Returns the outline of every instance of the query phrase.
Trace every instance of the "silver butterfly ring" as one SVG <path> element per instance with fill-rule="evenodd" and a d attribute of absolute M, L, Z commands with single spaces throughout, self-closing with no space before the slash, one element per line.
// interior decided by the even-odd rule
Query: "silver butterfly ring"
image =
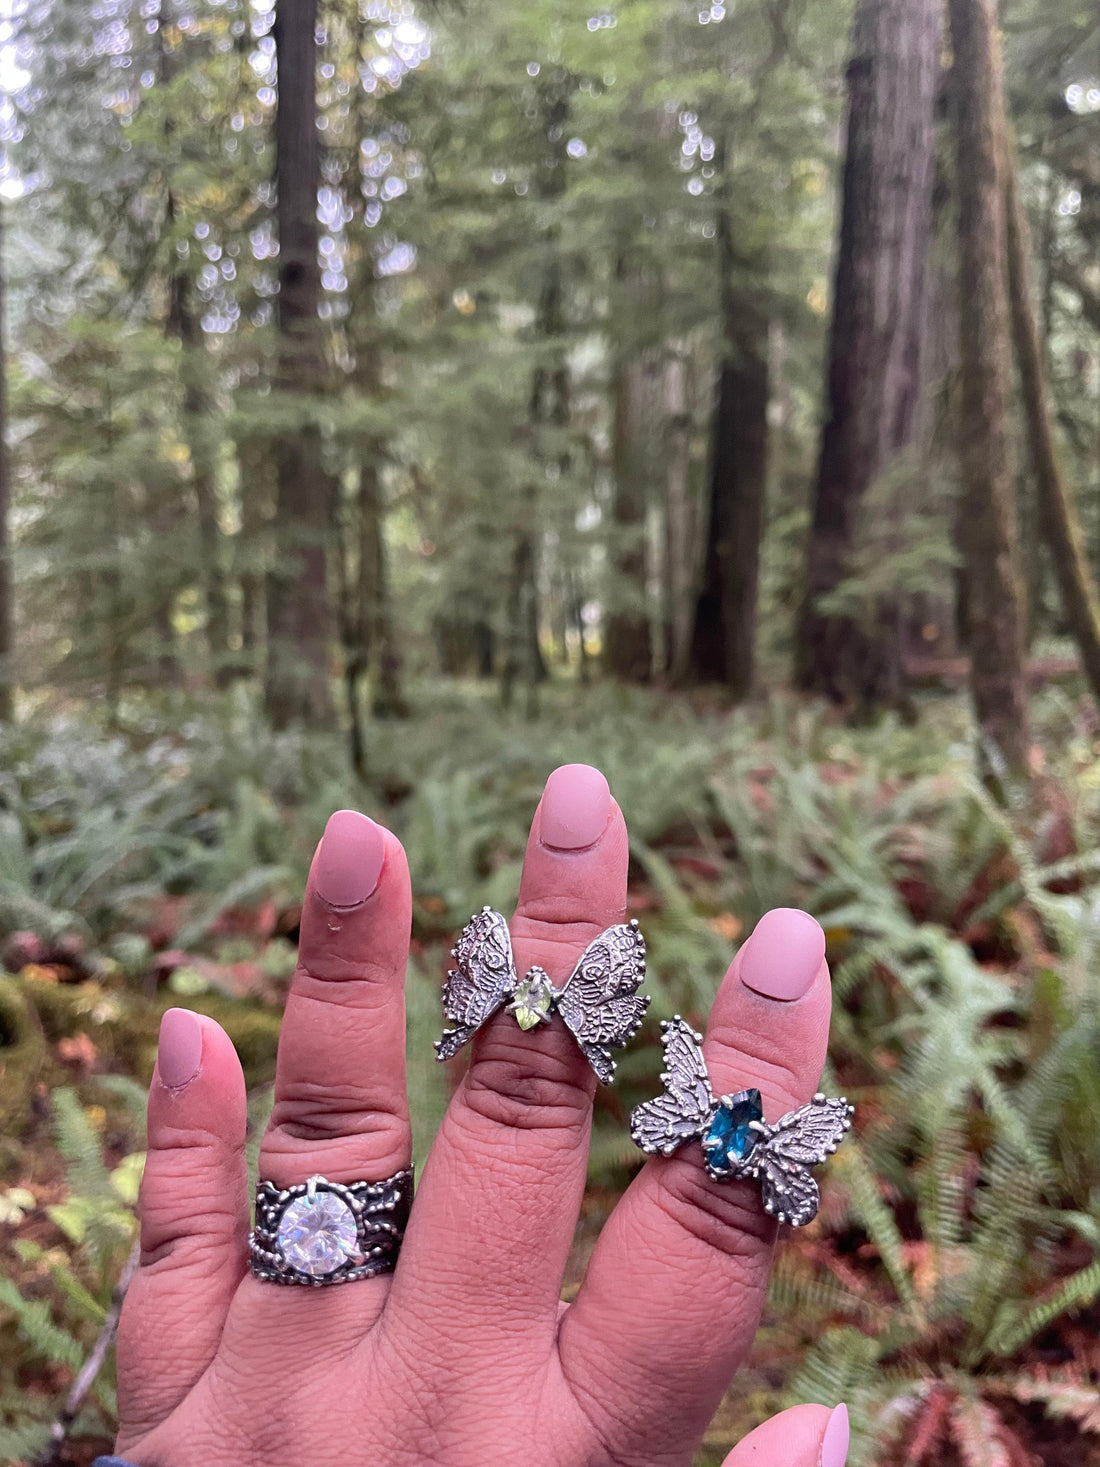
<path fill-rule="evenodd" d="M 845 1098 L 831 1099 L 819 1092 L 810 1103 L 788 1113 L 771 1126 L 763 1120 L 760 1091 L 752 1088 L 715 1100 L 701 1049 L 702 1038 L 678 1015 L 662 1024 L 665 1070 L 661 1077 L 665 1089 L 660 1096 L 635 1108 L 631 1117 L 631 1135 L 643 1152 L 668 1156 L 688 1141 L 700 1139 L 707 1173 L 716 1180 L 752 1179 L 760 1184 L 766 1212 L 781 1222 L 801 1227 L 811 1222 L 819 1210 L 820 1194 L 811 1169 L 832 1154 L 850 1129 L 854 1108 Z"/>
<path fill-rule="evenodd" d="M 438 1060 L 449 1060 L 493 1014 L 506 1005 L 521 1029 L 529 1030 L 548 1022 L 555 1012 L 563 1019 L 601 1082 L 611 1084 L 616 1066 L 610 1050 L 624 1046 L 639 1028 L 651 999 L 637 992 L 645 976 L 645 943 L 636 921 L 607 928 L 587 947 L 567 981 L 557 988 L 542 967 L 532 967 L 521 981 L 516 968 L 507 924 L 503 916 L 486 906 L 466 925 L 452 953 L 455 963 L 443 986 L 443 1010 L 456 1027 L 445 1031 L 435 1045 Z"/>

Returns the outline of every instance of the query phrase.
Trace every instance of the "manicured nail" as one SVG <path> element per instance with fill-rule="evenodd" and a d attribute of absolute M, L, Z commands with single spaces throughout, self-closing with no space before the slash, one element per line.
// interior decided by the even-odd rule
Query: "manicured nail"
<path fill-rule="evenodd" d="M 360 905 L 375 891 L 381 874 L 385 850 L 383 829 L 363 814 L 352 810 L 340 810 L 330 817 L 315 859 L 313 869 L 313 886 L 318 895 L 332 907 L 351 908 Z"/>
<path fill-rule="evenodd" d="M 847 1407 L 842 1403 L 834 1409 L 828 1421 L 822 1442 L 820 1458 L 820 1467 L 845 1467 L 848 1455 L 850 1439 L 850 1431 Z"/>
<path fill-rule="evenodd" d="M 170 1008 L 163 1014 L 159 1032 L 157 1059 L 157 1071 L 161 1084 L 171 1089 L 179 1089 L 189 1083 L 199 1072 L 202 1054 L 202 1027 L 198 1017 L 190 1011 L 179 1008 Z"/>
<path fill-rule="evenodd" d="M 825 937 L 820 925 L 808 914 L 798 909 L 778 908 L 767 912 L 760 920 L 740 954 L 739 973 L 742 982 L 756 993 L 779 1001 L 790 1001 L 800 998 L 810 987 L 822 963 L 825 952 Z"/>
<path fill-rule="evenodd" d="M 566 851 L 580 850 L 593 845 L 605 831 L 610 810 L 611 798 L 607 780 L 599 770 L 583 764 L 572 764 L 557 768 L 547 780 L 541 804 L 540 825 L 540 838 L 543 845 Z"/>

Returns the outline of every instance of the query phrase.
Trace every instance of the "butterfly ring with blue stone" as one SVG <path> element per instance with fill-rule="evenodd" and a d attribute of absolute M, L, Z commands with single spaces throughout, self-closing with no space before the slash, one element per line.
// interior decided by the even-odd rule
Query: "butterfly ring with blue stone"
<path fill-rule="evenodd" d="M 601 1082 L 611 1084 L 616 1066 L 610 1050 L 624 1046 L 641 1026 L 650 998 L 637 992 L 645 976 L 645 943 L 636 921 L 612 926 L 600 934 L 585 950 L 567 981 L 557 988 L 542 967 L 532 967 L 521 981 L 516 968 L 506 919 L 486 905 L 465 927 L 452 953 L 455 963 L 443 986 L 443 1010 L 456 1027 L 445 1031 L 435 1045 L 438 1060 L 450 1060 L 487 1020 L 506 1005 L 519 1027 L 527 1031 L 550 1021 L 554 1013 L 560 1015 Z"/>
<path fill-rule="evenodd" d="M 781 1222 L 801 1227 L 814 1220 L 821 1196 L 811 1170 L 833 1153 L 850 1128 L 854 1108 L 845 1098 L 831 1099 L 818 1092 L 810 1103 L 788 1113 L 772 1125 L 764 1121 L 759 1089 L 749 1089 L 715 1100 L 701 1047 L 702 1037 L 678 1016 L 662 1023 L 665 1071 L 662 1075 L 663 1094 L 636 1107 L 631 1116 L 631 1135 L 643 1152 L 669 1156 L 689 1141 L 700 1140 L 707 1173 L 716 1180 L 752 1179 L 760 1185 L 766 1212 Z"/>
<path fill-rule="evenodd" d="M 364 1279 L 394 1270 L 410 1210 L 413 1190 L 413 1173 L 410 1168 L 379 1182 L 336 1183 L 316 1174 L 303 1183 L 280 1189 L 263 1179 L 256 1190 L 255 1226 L 249 1236 L 249 1260 L 252 1273 L 262 1281 L 319 1287 Z"/>

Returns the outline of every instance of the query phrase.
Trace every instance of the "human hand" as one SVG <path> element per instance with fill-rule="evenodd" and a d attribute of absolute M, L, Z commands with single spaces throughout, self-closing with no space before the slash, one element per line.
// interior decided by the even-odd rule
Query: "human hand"
<path fill-rule="evenodd" d="M 594 1078 L 573 1038 L 559 1021 L 525 1034 L 505 1012 L 482 1029 L 428 1159 L 395 1273 L 328 1289 L 277 1287 L 248 1274 L 244 1079 L 231 1041 L 213 1020 L 174 1009 L 165 1016 L 149 1104 L 149 1148 L 141 1196 L 142 1260 L 126 1300 L 118 1339 L 120 1453 L 145 1467 L 477 1467 L 508 1460 L 534 1467 L 681 1467 L 688 1462 L 757 1329 L 776 1230 L 752 1184 L 708 1181 L 697 1148 L 644 1165 L 606 1223 L 575 1301 L 563 1306 L 559 1294 L 585 1185 Z M 280 1037 L 274 1107 L 261 1149 L 260 1174 L 283 1188 L 318 1173 L 334 1181 L 381 1180 L 409 1165 L 411 1144 L 405 1078 L 404 980 L 412 905 L 406 858 L 397 837 L 353 811 L 331 818 L 312 865 L 303 908 L 299 956 Z M 731 965 L 713 1005 L 704 1051 L 716 1093 L 758 1085 L 770 1120 L 807 1101 L 817 1088 L 829 1035 L 830 987 L 821 928 L 803 913 L 770 912 Z M 628 848 L 626 826 L 601 774 L 569 765 L 551 775 L 532 826 L 511 935 L 520 972 L 538 963 L 560 983 L 590 939 L 625 915 Z M 840 1412 L 801 1406 L 764 1424 L 727 1458 L 727 1467 L 842 1467 L 848 1437 Z"/>

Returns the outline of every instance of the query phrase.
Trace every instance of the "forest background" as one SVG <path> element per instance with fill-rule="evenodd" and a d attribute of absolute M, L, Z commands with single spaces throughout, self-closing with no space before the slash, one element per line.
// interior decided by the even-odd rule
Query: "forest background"
<path fill-rule="evenodd" d="M 707 1465 L 768 1413 L 799 1399 L 850 1403 L 855 1467 L 1083 1467 L 1100 1462 L 1100 892 L 1100 615 L 1100 11 L 1077 0 L 718 0 L 622 0 L 611 10 L 569 0 L 424 0 L 15 0 L 0 33 L 0 292 L 4 322 L 0 407 L 0 1457 L 17 1462 L 86 1464 L 113 1436 L 111 1330 L 132 1261 L 144 1094 L 161 1010 L 182 1000 L 223 1021 L 245 1061 L 255 1140 L 264 1122 L 308 856 L 332 808 L 357 805 L 400 832 L 416 889 L 408 1051 L 420 1158 L 455 1078 L 430 1060 L 445 952 L 471 910 L 513 900 L 526 823 L 550 768 L 577 758 L 603 767 L 632 827 L 631 905 L 650 942 L 654 1017 L 598 1105 L 589 1190 L 566 1294 L 605 1215 L 637 1164 L 623 1120 L 657 1073 L 656 1020 L 676 1009 L 701 1020 L 735 944 L 769 905 L 801 904 L 825 925 L 835 979 L 834 1040 L 827 1084 L 859 1102 L 855 1137 L 831 1163 L 820 1220 L 783 1242 L 758 1344 L 701 1449 Z"/>

